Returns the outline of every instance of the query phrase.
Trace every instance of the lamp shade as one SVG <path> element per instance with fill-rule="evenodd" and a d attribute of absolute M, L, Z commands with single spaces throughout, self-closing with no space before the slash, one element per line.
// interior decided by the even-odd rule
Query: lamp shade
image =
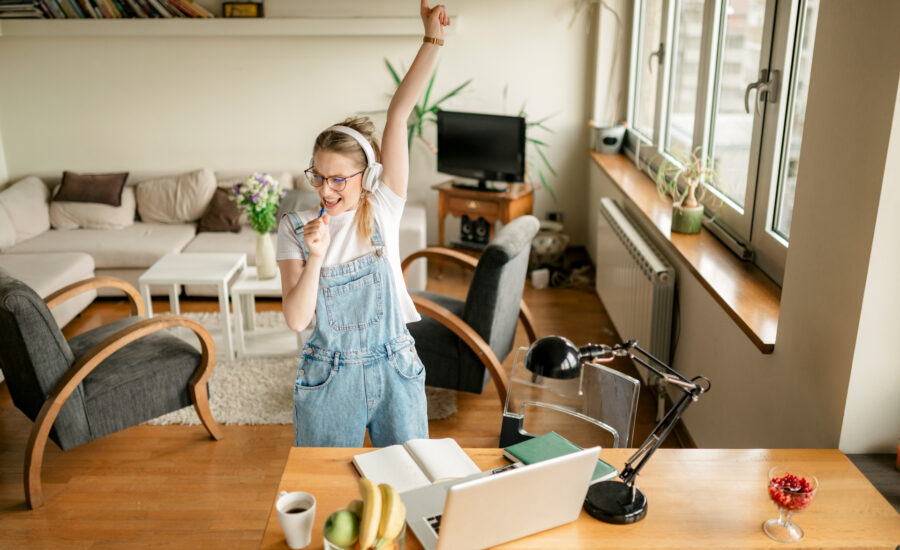
<path fill-rule="evenodd" d="M 571 379 L 579 376 L 581 367 L 581 356 L 578 347 L 569 340 L 560 336 L 545 336 L 535 341 L 530 347 L 525 358 L 525 365 L 526 369 L 538 375 L 556 379 Z"/>

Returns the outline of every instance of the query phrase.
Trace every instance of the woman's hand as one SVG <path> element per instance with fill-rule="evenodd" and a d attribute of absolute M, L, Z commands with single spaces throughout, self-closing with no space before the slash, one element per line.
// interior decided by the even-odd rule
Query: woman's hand
<path fill-rule="evenodd" d="M 303 234 L 304 240 L 309 250 L 310 256 L 315 256 L 323 259 L 330 244 L 330 233 L 328 228 L 329 220 L 329 214 L 324 215 L 309 222 L 303 226 Z"/>
<path fill-rule="evenodd" d="M 427 0 L 421 0 L 420 11 L 421 17 L 423 21 L 426 36 L 434 38 L 443 39 L 443 26 L 450 26 L 450 19 L 446 12 L 445 6 L 441 4 L 437 5 L 433 8 L 429 8 Z"/>

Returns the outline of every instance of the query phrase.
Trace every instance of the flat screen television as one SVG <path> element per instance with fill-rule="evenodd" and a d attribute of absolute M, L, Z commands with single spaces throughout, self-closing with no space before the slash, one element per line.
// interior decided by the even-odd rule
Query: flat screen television
<path fill-rule="evenodd" d="M 524 181 L 525 169 L 526 123 L 523 117 L 447 111 L 440 110 L 437 114 L 437 168 L 439 172 L 478 180 L 477 188 L 483 190 L 497 190 L 487 186 L 487 181 L 518 183 Z M 458 184 L 456 186 L 471 187 L 476 185 Z"/>

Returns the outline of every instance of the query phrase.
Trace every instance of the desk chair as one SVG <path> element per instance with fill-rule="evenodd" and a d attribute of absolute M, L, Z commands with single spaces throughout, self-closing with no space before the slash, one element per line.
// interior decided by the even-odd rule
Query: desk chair
<path fill-rule="evenodd" d="M 524 357 L 529 348 L 521 347 L 517 350 L 510 377 L 508 394 L 504 407 L 499 447 L 505 447 L 553 430 L 583 448 L 598 445 L 609 447 L 630 447 L 632 442 L 640 387 L 638 380 L 603 365 L 586 361 L 582 363 L 580 377 L 564 380 L 558 380 L 533 374 L 524 367 Z"/>
<path fill-rule="evenodd" d="M 146 319 L 144 302 L 137 290 L 126 282 L 110 277 L 97 277 L 74 283 L 48 296 L 45 303 L 30 287 L 0 270 L 0 364 L 14 404 L 34 422 L 26 453 L 24 482 L 27 504 L 32 509 L 43 505 L 41 478 L 43 453 L 49 436 L 63 451 L 193 404 L 203 424 L 213 439 L 221 439 L 222 435 L 209 410 L 207 388 L 215 357 L 214 345 L 210 334 L 198 323 L 178 315 L 163 315 Z M 66 341 L 49 311 L 74 296 L 100 287 L 113 287 L 124 291 L 131 303 L 131 316 L 81 334 Z M 182 339 L 158 331 L 175 326 L 184 326 L 193 331 L 201 342 L 200 352 Z"/>
<path fill-rule="evenodd" d="M 522 297 L 532 240 L 539 229 L 539 222 L 534 216 L 525 215 L 513 220 L 502 228 L 484 250 L 477 261 L 468 255 L 445 248 L 426 248 L 407 257 L 402 263 L 404 277 L 410 264 L 418 258 L 449 260 L 474 270 L 465 301 L 431 292 L 412 292 L 411 296 L 418 311 L 426 316 L 420 321 L 406 325 L 416 342 L 416 349 L 426 369 L 426 385 L 481 394 L 489 379 L 493 379 L 502 408 L 507 391 L 507 378 L 501 364 L 513 347 L 518 319 L 521 319 L 530 342 L 536 339 L 533 318 Z"/>

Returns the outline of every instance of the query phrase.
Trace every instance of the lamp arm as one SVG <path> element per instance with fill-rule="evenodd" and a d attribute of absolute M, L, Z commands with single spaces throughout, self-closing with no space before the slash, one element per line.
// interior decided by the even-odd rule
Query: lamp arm
<path fill-rule="evenodd" d="M 696 377 L 691 381 L 667 365 L 639 346 L 635 340 L 630 340 L 625 343 L 616 346 L 611 350 L 615 355 L 626 356 L 636 361 L 658 376 L 665 382 L 678 387 L 683 393 L 680 399 L 666 414 L 654 428 L 648 437 L 631 457 L 626 462 L 620 477 L 628 486 L 633 486 L 634 480 L 646 462 L 666 438 L 692 401 L 698 401 L 699 395 L 709 390 L 711 385 L 708 378 L 701 376 Z M 654 363 L 663 370 L 657 369 L 647 361 Z M 697 381 L 704 381 L 706 385 L 701 385 Z M 641 356 L 636 355 L 631 350 L 637 351 Z"/>
<path fill-rule="evenodd" d="M 669 434 L 688 406 L 694 401 L 692 393 L 686 392 L 675 405 L 654 428 L 647 438 L 633 455 L 629 457 L 619 477 L 628 485 L 632 486 L 636 477 L 647 461 L 659 447 Z M 637 465 L 633 466 L 636 461 Z"/>

